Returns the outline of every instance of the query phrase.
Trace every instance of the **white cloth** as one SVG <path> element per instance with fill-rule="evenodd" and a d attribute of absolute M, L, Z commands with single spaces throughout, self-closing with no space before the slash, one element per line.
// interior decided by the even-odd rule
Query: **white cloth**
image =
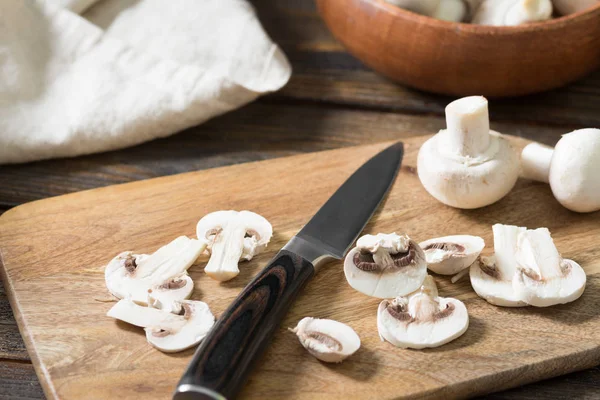
<path fill-rule="evenodd" d="M 250 4 L 241 0 L 0 0 L 0 164 L 85 154 L 121 148 L 171 134 L 248 103 L 261 94 L 279 89 L 289 80 L 291 69 L 285 56 L 263 30 Z"/>

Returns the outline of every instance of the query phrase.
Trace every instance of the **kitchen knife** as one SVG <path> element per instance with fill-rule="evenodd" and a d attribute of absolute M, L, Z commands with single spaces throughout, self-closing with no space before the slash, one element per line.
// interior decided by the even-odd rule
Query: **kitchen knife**
<path fill-rule="evenodd" d="M 331 259 L 342 259 L 379 205 L 394 181 L 403 156 L 403 143 L 396 143 L 377 154 L 358 169 L 329 199 L 297 235 L 292 238 L 269 263 L 244 289 L 219 319 L 199 347 L 176 388 L 174 400 L 199 399 L 231 399 L 238 393 L 251 369 L 253 360 L 265 349 L 284 315 L 302 288 L 324 262 Z"/>

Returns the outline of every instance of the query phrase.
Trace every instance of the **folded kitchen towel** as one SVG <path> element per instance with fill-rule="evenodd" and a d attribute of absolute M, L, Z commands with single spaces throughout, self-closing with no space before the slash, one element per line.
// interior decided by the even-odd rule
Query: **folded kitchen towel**
<path fill-rule="evenodd" d="M 279 89 L 289 80 L 291 69 L 286 57 L 264 32 L 251 5 L 244 0 L 0 0 L 0 164 L 85 154 L 121 148 L 171 134 L 248 103 L 261 94 Z"/>

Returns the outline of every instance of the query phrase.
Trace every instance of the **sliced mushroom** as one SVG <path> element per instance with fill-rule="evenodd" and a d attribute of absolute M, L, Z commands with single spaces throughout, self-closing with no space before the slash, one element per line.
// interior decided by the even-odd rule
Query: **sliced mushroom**
<path fill-rule="evenodd" d="M 427 274 L 427 266 L 424 253 L 418 244 L 405 235 L 401 236 L 393 233 L 389 234 L 366 235 L 358 239 L 356 247 L 349 252 L 345 259 L 344 266 L 344 272 L 347 280 L 351 287 L 369 296 L 381 298 L 387 298 L 405 295 L 419 288 Z"/>
<path fill-rule="evenodd" d="M 206 247 L 206 242 L 181 236 L 159 249 L 151 255 L 138 254 L 128 251 L 120 254 L 111 260 L 105 269 L 105 280 L 108 290 L 118 299 L 129 298 L 139 304 L 146 305 L 149 292 L 161 304 L 170 306 L 174 301 L 186 299 L 190 296 L 193 290 L 193 282 L 186 272 Z"/>
<path fill-rule="evenodd" d="M 289 330 L 296 334 L 302 346 L 308 350 L 313 356 L 322 361 L 327 362 L 340 362 L 357 351 L 360 347 L 361 342 L 359 337 L 353 329 L 347 325 L 334 320 L 326 319 L 318 319 L 306 317 L 299 321 L 295 328 Z"/>
<path fill-rule="evenodd" d="M 513 280 L 513 287 L 517 295 L 525 303 L 539 307 L 544 307 L 571 302 L 579 298 L 585 289 L 586 281 L 586 274 L 579 264 L 571 260 L 563 259 L 556 248 L 547 227 L 533 230 L 528 230 L 520 234 L 518 240 L 518 251 L 516 256 L 518 267 Z"/>
<path fill-rule="evenodd" d="M 133 325 L 145 328 L 147 341 L 156 348 L 164 352 L 176 352 L 184 350 L 196 345 L 206 336 L 214 324 L 215 319 L 207 304 L 203 302 L 186 300 L 179 302 L 171 308 L 176 309 L 182 309 L 181 315 L 150 307 L 143 307 L 128 299 L 123 299 L 114 305 L 106 315 Z M 153 304 L 152 299 L 148 303 Z"/>
<path fill-rule="evenodd" d="M 272 226 L 264 217 L 249 211 L 217 211 L 204 216 L 197 224 L 197 235 L 199 239 L 208 241 L 208 249 L 212 255 L 204 271 L 212 278 L 219 281 L 228 281 L 239 274 L 238 264 L 239 260 L 251 260 L 253 256 L 265 249 L 272 236 Z"/>
<path fill-rule="evenodd" d="M 438 347 L 459 337 L 467 330 L 469 322 L 468 313 L 464 303 L 456 299 L 438 297 L 437 287 L 432 277 L 428 276 L 419 290 L 406 297 L 398 297 L 391 301 L 385 299 L 379 304 L 377 322 L 380 338 L 389 342 L 398 347 L 420 349 L 430 347 Z"/>
<path fill-rule="evenodd" d="M 444 275 L 453 275 L 459 272 L 473 264 L 485 246 L 484 240 L 480 237 L 467 235 L 455 235 L 431 239 L 420 243 L 419 245 L 424 251 L 429 269 L 436 273 Z"/>
<path fill-rule="evenodd" d="M 481 257 L 479 261 L 473 264 L 470 269 L 470 278 L 472 286 L 476 293 L 490 303 L 498 306 L 515 307 L 526 305 L 513 290 L 512 281 L 517 268 L 516 254 L 519 234 L 526 231 L 526 228 L 506 225 L 497 224 L 493 226 L 494 244 L 495 256 L 487 257 Z"/>

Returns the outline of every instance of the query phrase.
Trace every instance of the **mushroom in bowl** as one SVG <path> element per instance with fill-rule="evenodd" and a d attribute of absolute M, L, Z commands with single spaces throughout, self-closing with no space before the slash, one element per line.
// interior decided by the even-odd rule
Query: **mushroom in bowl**
<path fill-rule="evenodd" d="M 379 73 L 399 83 L 425 91 L 454 96 L 467 96 L 475 93 L 489 97 L 503 97 L 524 95 L 556 88 L 581 78 L 600 66 L 600 3 L 578 13 L 544 21 L 515 26 L 488 26 L 444 21 L 411 12 L 381 0 L 317 0 L 319 12 L 331 32 L 354 56 Z M 585 32 L 586 40 L 581 40 L 581 32 Z"/>

